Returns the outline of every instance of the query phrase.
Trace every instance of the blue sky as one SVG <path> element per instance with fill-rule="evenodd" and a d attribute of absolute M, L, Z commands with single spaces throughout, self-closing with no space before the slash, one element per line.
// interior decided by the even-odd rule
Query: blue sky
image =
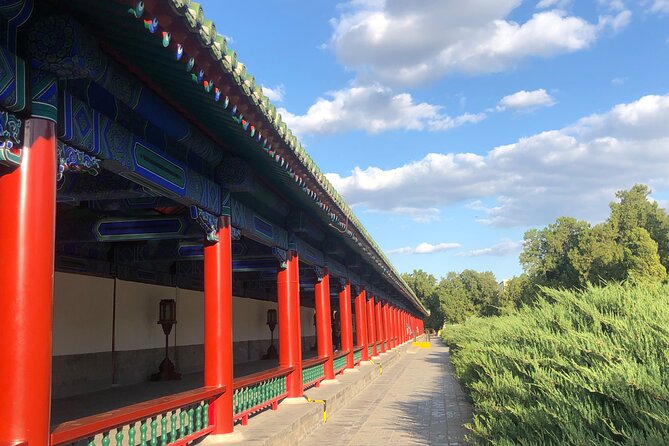
<path fill-rule="evenodd" d="M 236 3 L 202 0 L 202 7 L 276 106 L 282 109 L 283 117 L 401 273 L 421 268 L 437 276 L 467 268 L 493 271 L 500 280 L 521 273 L 518 257 L 526 229 L 547 225 L 561 214 L 598 222 L 605 218 L 616 190 L 625 189 L 638 182 L 651 185 L 653 197 L 666 207 L 669 201 L 669 0 L 591 0 L 471 0 L 467 2 L 444 0 L 259 1 L 251 8 Z"/>

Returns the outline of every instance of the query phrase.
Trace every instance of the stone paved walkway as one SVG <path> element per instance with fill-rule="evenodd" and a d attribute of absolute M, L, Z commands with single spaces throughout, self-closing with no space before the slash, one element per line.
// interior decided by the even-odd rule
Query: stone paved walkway
<path fill-rule="evenodd" d="M 465 430 L 462 425 L 471 421 L 472 409 L 459 384 L 454 378 L 448 350 L 437 338 L 429 349 L 411 349 L 398 362 L 342 408 L 332 415 L 327 422 L 301 442 L 300 446 L 369 445 L 464 445 Z"/>

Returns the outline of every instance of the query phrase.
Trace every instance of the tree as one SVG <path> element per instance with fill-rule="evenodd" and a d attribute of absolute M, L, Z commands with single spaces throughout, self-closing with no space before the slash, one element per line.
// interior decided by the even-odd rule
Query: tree
<path fill-rule="evenodd" d="M 486 316 L 493 315 L 497 313 L 494 303 L 499 292 L 499 287 L 496 279 L 493 273 L 489 271 L 485 272 L 479 272 L 469 269 L 465 269 L 459 276 L 468 297 L 478 314 Z"/>
<path fill-rule="evenodd" d="M 651 237 L 646 229 L 638 227 L 627 232 L 623 241 L 623 261 L 626 274 L 628 279 L 634 282 L 658 282 L 664 280 L 667 274 L 667 271 L 660 261 L 657 244 Z"/>
<path fill-rule="evenodd" d="M 525 305 L 529 305 L 535 301 L 537 291 L 536 287 L 531 281 L 527 274 L 522 274 L 503 282 L 502 290 L 497 294 L 497 298 L 495 304 L 499 314 L 508 314 L 517 309 Z"/>
<path fill-rule="evenodd" d="M 636 228 L 644 228 L 648 233 L 651 239 L 655 241 L 657 245 L 658 256 L 665 269 L 669 269 L 669 215 L 655 202 L 651 202 L 648 198 L 651 192 L 648 186 L 637 184 L 628 191 L 618 191 L 616 197 L 621 201 L 610 203 L 611 212 L 608 222 L 617 233 L 621 244 L 625 237 L 630 237 L 631 232 Z"/>
<path fill-rule="evenodd" d="M 555 222 L 540 230 L 534 229 L 526 231 L 524 239 L 524 248 L 520 255 L 520 261 L 526 273 L 535 284 L 553 287 L 568 288 L 573 288 L 579 285 L 581 273 L 570 260 L 569 253 L 579 247 L 579 241 L 585 237 L 590 228 L 587 222 L 568 217 L 560 217 Z"/>
<path fill-rule="evenodd" d="M 423 305 L 430 311 L 430 315 L 426 318 L 425 323 L 426 328 L 440 329 L 443 324 L 444 318 L 439 297 L 436 293 L 437 280 L 434 276 L 420 269 L 415 270 L 411 273 L 405 273 L 401 276 L 414 292 Z"/>
<path fill-rule="evenodd" d="M 468 317 L 476 314 L 476 309 L 468 295 L 464 285 L 459 275 L 453 272 L 449 272 L 447 276 L 440 281 L 436 291 L 440 301 L 445 322 L 450 323 L 463 323 Z"/>

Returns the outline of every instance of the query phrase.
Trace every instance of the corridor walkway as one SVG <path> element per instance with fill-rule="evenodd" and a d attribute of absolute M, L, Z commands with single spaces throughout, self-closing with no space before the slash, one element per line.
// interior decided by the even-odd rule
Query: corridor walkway
<path fill-rule="evenodd" d="M 454 377 L 448 350 L 439 339 L 433 339 L 430 349 L 410 348 L 396 364 L 383 372 L 383 376 L 376 380 L 329 418 L 327 423 L 320 427 L 301 442 L 299 446 L 347 445 L 464 445 L 465 430 L 463 424 L 471 421 L 472 408 Z"/>

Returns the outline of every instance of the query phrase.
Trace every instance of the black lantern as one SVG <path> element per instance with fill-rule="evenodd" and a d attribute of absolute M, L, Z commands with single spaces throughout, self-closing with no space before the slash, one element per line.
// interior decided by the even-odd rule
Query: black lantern
<path fill-rule="evenodd" d="M 314 312 L 313 321 L 314 328 L 314 332 L 317 333 L 317 316 L 316 312 Z M 316 351 L 317 349 L 317 335 L 313 345 L 310 350 L 312 351 Z"/>
<path fill-rule="evenodd" d="M 160 301 L 159 308 L 159 318 L 158 322 L 162 327 L 165 337 L 165 357 L 159 367 L 158 373 L 153 374 L 151 378 L 154 381 L 177 380 L 181 379 L 181 374 L 177 372 L 175 367 L 169 358 L 168 352 L 169 338 L 173 325 L 177 323 L 176 318 L 176 301 L 172 299 L 164 299 Z"/>
<path fill-rule="evenodd" d="M 271 342 L 266 354 L 263 357 L 263 359 L 276 359 L 278 356 L 276 348 L 273 342 L 273 333 L 276 327 L 277 323 L 277 309 L 267 309 L 267 319 L 266 323 L 270 329 L 271 335 Z"/>

